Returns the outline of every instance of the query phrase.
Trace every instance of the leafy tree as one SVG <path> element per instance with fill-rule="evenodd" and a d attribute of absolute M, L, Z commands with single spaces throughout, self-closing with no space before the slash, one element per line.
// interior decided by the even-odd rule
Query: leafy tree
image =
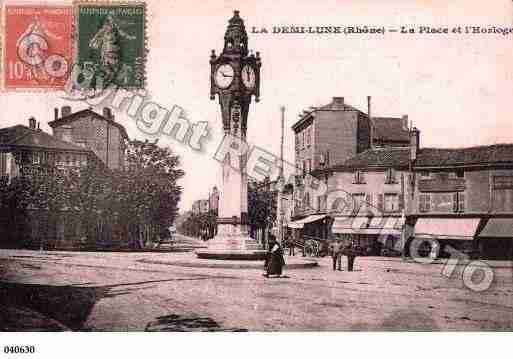
<path fill-rule="evenodd" d="M 27 153 L 15 153 L 16 162 L 20 167 L 20 176 L 9 180 L 5 178 L 0 179 L 0 223 L 3 232 L 11 236 L 11 240 L 27 237 L 28 224 L 39 222 L 38 231 L 39 245 L 49 249 L 55 242 L 43 242 L 57 237 L 56 228 L 59 222 L 69 218 L 70 213 L 80 218 L 87 246 L 96 247 L 101 239 L 112 242 L 112 237 L 116 237 L 120 244 L 132 241 L 141 244 L 154 237 L 161 227 L 169 227 L 176 217 L 182 189 L 176 182 L 185 174 L 179 167 L 179 158 L 168 148 L 159 147 L 156 142 L 131 141 L 128 145 L 126 169 L 111 171 L 100 162 L 90 161 L 87 166 L 79 168 L 61 168 L 50 160 L 43 164 L 33 163 Z"/>
<path fill-rule="evenodd" d="M 112 207 L 119 216 L 118 221 L 124 225 L 126 234 L 142 246 L 146 240 L 154 237 L 161 227 L 168 227 L 173 223 L 178 211 L 178 205 L 182 191 L 181 187 L 176 183 L 184 174 L 183 170 L 179 168 L 179 157 L 173 154 L 171 149 L 157 146 L 157 142 L 141 141 L 129 141 L 126 158 L 126 170 L 113 173 L 112 197 Z"/>
<path fill-rule="evenodd" d="M 276 193 L 271 190 L 269 180 L 267 179 L 262 182 L 250 181 L 248 184 L 248 218 L 252 231 L 258 228 L 270 228 L 276 219 Z"/>

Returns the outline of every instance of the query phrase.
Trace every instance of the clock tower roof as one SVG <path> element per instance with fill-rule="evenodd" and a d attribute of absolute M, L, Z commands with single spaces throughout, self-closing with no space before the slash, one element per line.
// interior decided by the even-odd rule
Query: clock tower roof
<path fill-rule="evenodd" d="M 248 55 L 248 38 L 243 19 L 240 16 L 238 10 L 234 10 L 234 15 L 229 21 L 229 22 L 224 38 L 225 41 L 223 53 L 228 54 L 233 54 L 240 55 L 244 56 L 244 57 Z"/>

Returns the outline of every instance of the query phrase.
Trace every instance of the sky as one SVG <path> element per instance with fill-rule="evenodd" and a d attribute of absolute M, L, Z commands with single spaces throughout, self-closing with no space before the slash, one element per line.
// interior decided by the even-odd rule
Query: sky
<path fill-rule="evenodd" d="M 407 116 L 421 131 L 421 147 L 459 147 L 513 142 L 513 127 L 511 120 L 513 101 L 513 35 L 480 34 L 438 34 L 332 35 L 252 33 L 251 28 L 271 30 L 273 26 L 341 26 L 360 25 L 393 27 L 408 26 L 454 27 L 459 26 L 484 26 L 513 27 L 513 2 L 509 0 L 489 0 L 484 7 L 482 1 L 408 0 L 355 1 L 328 0 L 321 3 L 300 0 L 218 1 L 177 0 L 173 1 L 149 0 L 147 17 L 148 59 L 146 66 L 148 91 L 153 101 L 170 110 L 175 105 L 182 107 L 192 122 L 208 121 L 211 132 L 202 151 L 196 151 L 164 135 L 159 137 L 159 144 L 170 146 L 181 158 L 186 175 L 181 182 L 184 190 L 180 206 L 182 211 L 190 209 L 194 200 L 207 197 L 210 189 L 220 183 L 218 163 L 212 157 L 223 137 L 219 103 L 210 99 L 210 71 L 209 58 L 211 49 L 221 52 L 227 23 L 236 8 L 244 20 L 249 38 L 249 48 L 260 52 L 262 60 L 261 79 L 261 102 L 251 104 L 248 120 L 248 142 L 279 155 L 281 106 L 285 106 L 285 159 L 294 162 L 293 125 L 304 108 L 328 104 L 334 96 L 345 98 L 345 102 L 366 112 L 368 95 L 372 96 L 372 116 Z M 27 123 L 28 117 L 35 116 L 45 131 L 52 132 L 46 122 L 53 120 L 53 108 L 69 104 L 76 111 L 86 108 L 87 104 L 65 101 L 58 92 L 2 92 L 0 96 L 0 127 Z M 140 139 L 148 138 L 125 113 L 116 112 L 116 120 L 125 126 L 130 137 Z"/>

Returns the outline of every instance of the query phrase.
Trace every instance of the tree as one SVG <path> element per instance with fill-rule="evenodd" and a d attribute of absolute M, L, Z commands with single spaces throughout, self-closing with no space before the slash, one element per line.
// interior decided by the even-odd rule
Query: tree
<path fill-rule="evenodd" d="M 252 232 L 259 228 L 263 228 L 266 229 L 272 227 L 272 225 L 276 220 L 276 192 L 271 191 L 268 178 L 263 182 L 250 181 L 248 184 L 248 219 Z"/>
<path fill-rule="evenodd" d="M 31 227 L 39 240 L 38 246 L 49 248 L 58 243 L 50 241 L 62 235 L 66 236 L 66 232 L 57 233 L 57 228 L 63 229 L 75 237 L 79 231 L 81 239 L 85 236 L 86 242 L 80 244 L 95 248 L 99 245 L 121 245 L 131 241 L 140 245 L 153 238 L 161 228 L 170 226 L 176 217 L 182 189 L 176 182 L 185 174 L 179 167 L 179 158 L 168 148 L 159 147 L 156 142 L 131 141 L 128 145 L 127 158 L 127 168 L 114 171 L 110 170 L 100 162 L 91 158 L 86 166 L 79 167 L 59 167 L 52 159 L 42 164 L 31 161 L 32 154 L 28 152 L 14 153 L 16 161 L 20 168 L 20 176 L 9 180 L 5 178 L 0 179 L 0 229 L 18 243 L 20 238 L 29 238 Z M 83 230 L 66 224 L 72 216 Z M 67 245 L 76 245 L 67 241 Z"/>
<path fill-rule="evenodd" d="M 170 148 L 157 146 L 157 142 L 141 141 L 129 141 L 126 158 L 126 170 L 113 173 L 112 203 L 111 208 L 118 214 L 118 222 L 122 224 L 128 237 L 134 240 L 141 246 L 148 240 L 153 238 L 163 227 L 168 227 L 173 223 L 178 211 L 178 205 L 183 189 L 176 183 L 184 174 L 183 170 L 179 168 L 179 157 L 173 154 Z"/>

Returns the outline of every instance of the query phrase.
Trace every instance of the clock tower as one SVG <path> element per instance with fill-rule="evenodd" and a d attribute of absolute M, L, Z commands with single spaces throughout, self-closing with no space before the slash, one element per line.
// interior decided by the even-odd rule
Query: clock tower
<path fill-rule="evenodd" d="M 224 48 L 218 57 L 213 49 L 210 58 L 211 73 L 210 96 L 211 100 L 215 100 L 217 94 L 219 100 L 224 136 L 233 136 L 245 141 L 246 137 L 248 113 L 253 96 L 258 103 L 260 94 L 260 74 L 261 62 L 259 52 L 253 53 L 248 50 L 248 39 L 243 20 L 239 15 L 239 11 L 235 10 L 233 16 L 230 20 L 224 38 Z M 199 258 L 260 259 L 266 254 L 257 242 L 249 237 L 247 222 L 247 186 L 246 159 L 243 155 L 238 158 L 231 158 L 227 157 L 222 165 L 222 179 L 220 187 L 220 192 L 218 218 L 218 233 L 216 237 L 210 240 L 209 248 L 205 250 L 200 250 L 196 252 Z"/>

